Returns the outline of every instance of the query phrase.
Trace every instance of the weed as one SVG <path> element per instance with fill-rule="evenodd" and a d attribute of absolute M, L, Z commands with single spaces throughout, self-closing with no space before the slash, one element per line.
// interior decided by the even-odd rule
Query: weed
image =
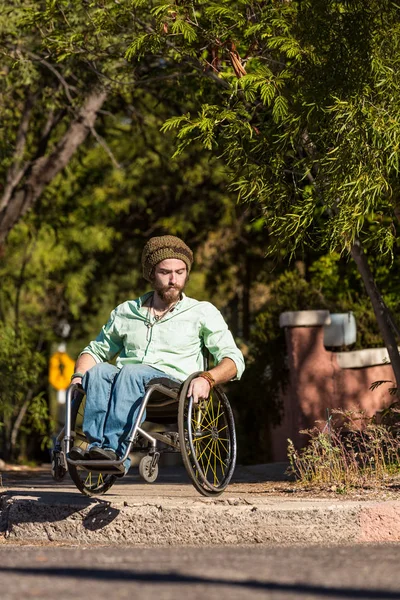
<path fill-rule="evenodd" d="M 363 487 L 378 482 L 382 483 L 394 476 L 400 474 L 400 441 L 397 434 L 400 428 L 399 410 L 393 405 L 380 420 L 375 417 L 368 417 L 363 411 L 347 411 L 336 409 L 330 413 L 322 429 L 317 425 L 313 428 L 300 432 L 309 436 L 308 444 L 301 450 L 296 449 L 292 441 L 288 439 L 288 456 L 290 463 L 290 471 L 301 483 L 329 485 L 339 493 L 344 493 L 350 487 Z"/>

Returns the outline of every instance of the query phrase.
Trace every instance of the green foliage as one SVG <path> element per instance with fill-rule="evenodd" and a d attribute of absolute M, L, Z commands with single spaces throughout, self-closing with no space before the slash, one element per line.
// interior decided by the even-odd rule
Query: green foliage
<path fill-rule="evenodd" d="M 21 428 L 28 436 L 33 432 L 37 434 L 40 440 L 40 446 L 41 450 L 51 448 L 52 444 L 51 434 L 54 429 L 54 424 L 51 419 L 48 403 L 43 391 L 32 398 L 31 402 L 30 402 L 25 425 Z"/>
<path fill-rule="evenodd" d="M 0 382 L 0 409 L 7 418 L 12 414 L 17 406 L 24 400 L 26 393 L 36 381 L 38 376 L 44 365 L 43 357 L 41 355 L 30 348 L 28 332 L 25 330 L 20 330 L 17 334 L 11 326 L 0 323 L 0 370 L 2 374 Z"/>
<path fill-rule="evenodd" d="M 235 188 L 243 201 L 256 201 L 262 205 L 266 224 L 279 248 L 285 247 L 289 254 L 304 245 L 324 244 L 330 249 L 347 252 L 357 237 L 367 240 L 382 253 L 393 253 L 397 225 L 399 112 L 400 101 L 397 63 L 399 59 L 400 30 L 398 26 L 399 8 L 394 2 L 338 2 L 317 0 L 306 2 L 258 3 L 225 0 L 219 3 L 199 2 L 195 4 L 197 40 L 174 40 L 174 53 L 177 45 L 183 56 L 197 52 L 197 60 L 221 84 L 213 106 L 206 97 L 197 115 L 187 114 L 167 122 L 164 128 L 179 127 L 177 154 L 194 140 L 222 155 L 232 171 Z M 169 20 L 175 19 L 174 4 L 170 3 Z M 189 3 L 179 3 L 181 13 L 189 10 Z M 161 37 L 170 40 L 167 28 Z"/>
<path fill-rule="evenodd" d="M 30 424 L 32 429 L 38 433 L 46 443 L 48 439 L 48 417 L 46 409 L 41 405 L 41 394 L 34 395 L 38 390 L 38 380 L 45 365 L 44 355 L 32 348 L 30 333 L 26 327 L 20 327 L 18 331 L 9 325 L 0 322 L 0 417 L 1 433 L 3 441 L 3 456 L 8 459 L 15 448 L 12 447 L 12 433 L 16 421 L 24 407 L 28 410 L 29 418 L 25 422 Z"/>

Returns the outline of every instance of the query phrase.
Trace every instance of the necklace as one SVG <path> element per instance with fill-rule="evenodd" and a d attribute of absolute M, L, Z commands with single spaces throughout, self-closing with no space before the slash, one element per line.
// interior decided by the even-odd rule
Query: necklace
<path fill-rule="evenodd" d="M 150 305 L 148 308 L 148 321 L 146 324 L 148 328 L 150 328 L 157 322 L 161 321 L 167 313 L 173 310 L 173 309 L 176 305 L 178 301 L 174 303 L 165 310 L 160 314 L 158 316 L 155 312 L 154 303 L 154 293 L 151 299 Z M 151 320 L 151 315 L 153 312 L 153 323 Z"/>

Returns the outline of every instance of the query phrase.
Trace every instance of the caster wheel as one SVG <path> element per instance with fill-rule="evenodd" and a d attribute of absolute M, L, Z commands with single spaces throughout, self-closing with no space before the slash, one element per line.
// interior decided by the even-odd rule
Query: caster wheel
<path fill-rule="evenodd" d="M 151 465 L 153 460 L 153 456 L 147 455 L 140 460 L 139 467 L 139 474 L 145 481 L 149 483 L 153 483 L 157 479 L 158 475 L 158 466 L 157 462 L 152 468 Z"/>
<path fill-rule="evenodd" d="M 65 476 L 67 471 L 63 465 L 62 466 L 60 452 L 56 451 L 53 451 L 52 456 L 51 470 L 52 476 L 55 481 L 61 481 L 63 480 Z"/>

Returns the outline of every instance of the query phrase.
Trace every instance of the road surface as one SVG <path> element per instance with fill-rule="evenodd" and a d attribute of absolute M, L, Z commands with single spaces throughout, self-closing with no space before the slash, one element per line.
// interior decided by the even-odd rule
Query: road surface
<path fill-rule="evenodd" d="M 83 547 L 69 547 L 54 545 L 26 546 L 3 542 L 0 547 L 0 597 L 4 600 L 39 598 L 65 599 L 78 598 L 103 600 L 137 599 L 144 600 L 225 599 L 231 600 L 269 598 L 276 600 L 366 599 L 400 599 L 400 546 L 396 544 L 329 546 L 288 546 L 190 547 L 148 548 L 119 546 Z"/>

